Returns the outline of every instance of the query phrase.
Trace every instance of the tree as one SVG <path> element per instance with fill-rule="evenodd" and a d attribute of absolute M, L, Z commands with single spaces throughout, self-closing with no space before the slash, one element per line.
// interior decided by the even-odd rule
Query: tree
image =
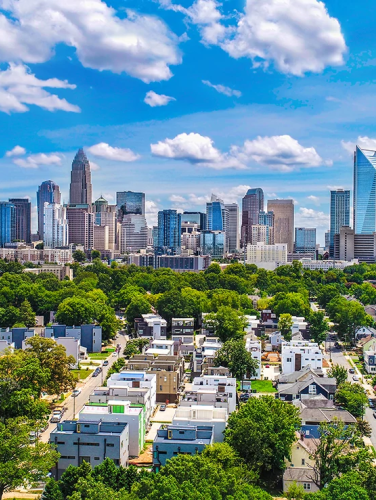
<path fill-rule="evenodd" d="M 234 412 L 230 415 L 225 433 L 225 441 L 230 444 L 245 461 L 250 468 L 260 475 L 260 479 L 277 478 L 281 475 L 285 467 L 285 459 L 290 456 L 291 447 L 296 438 L 295 433 L 300 424 L 299 412 L 297 408 L 271 396 L 262 396 L 258 398 L 251 398 L 246 404 L 241 406 L 238 412 Z"/>
<path fill-rule="evenodd" d="M 321 307 L 326 309 L 327 304 L 334 298 L 339 297 L 340 297 L 341 294 L 337 285 L 323 285 L 317 295 L 317 300 L 320 306 Z"/>
<path fill-rule="evenodd" d="M 84 324 L 88 324 L 92 323 L 94 318 L 95 312 L 94 308 L 93 303 L 86 299 L 76 296 L 67 298 L 61 302 L 58 308 L 56 315 L 56 320 L 60 323 L 71 326 L 75 326 Z"/>
<path fill-rule="evenodd" d="M 224 343 L 224 345 L 216 353 L 214 361 L 215 366 L 223 366 L 228 367 L 233 377 L 235 377 L 239 380 L 243 380 L 244 376 L 248 374 L 251 378 L 256 376 L 257 370 L 259 368 L 257 360 L 252 358 L 252 354 L 245 349 L 245 341 L 242 339 L 230 339 Z"/>
<path fill-rule="evenodd" d="M 367 315 L 363 307 L 360 303 L 353 301 L 348 301 L 342 297 L 333 298 L 327 306 L 327 309 L 331 318 L 336 324 L 336 326 L 339 336 L 347 342 L 355 342 L 355 337 L 357 332 L 360 327 L 373 323 L 371 317 Z"/>
<path fill-rule="evenodd" d="M 356 425 L 357 429 L 361 435 L 362 436 L 368 437 L 370 438 L 372 434 L 372 428 L 368 421 L 360 418 L 357 418 L 357 422 Z"/>
<path fill-rule="evenodd" d="M 97 259 L 101 259 L 101 252 L 97 250 L 93 249 L 95 250 L 92 250 L 91 255 L 91 259 L 93 260 Z"/>
<path fill-rule="evenodd" d="M 150 304 L 147 299 L 142 296 L 136 295 L 138 296 L 133 297 L 131 301 L 126 310 L 126 317 L 129 328 L 133 328 L 135 318 L 140 318 L 142 314 L 147 314 L 151 312 L 151 308 Z"/>
<path fill-rule="evenodd" d="M 230 339 L 243 337 L 245 328 L 247 323 L 243 315 L 230 307 L 226 306 L 221 306 L 216 313 L 209 313 L 205 318 L 205 323 L 214 328 L 216 334 L 223 343 Z"/>
<path fill-rule="evenodd" d="M 35 326 L 36 321 L 35 318 L 35 314 L 28 300 L 24 300 L 26 301 L 23 301 L 20 307 L 19 314 L 19 320 L 23 323 L 29 328 Z"/>
<path fill-rule="evenodd" d="M 347 381 L 348 375 L 347 369 L 339 364 L 334 364 L 328 372 L 328 377 L 333 378 L 337 379 L 336 380 L 337 387 L 338 387 L 342 384 Z"/>
<path fill-rule="evenodd" d="M 285 341 L 289 342 L 292 338 L 292 331 L 293 322 L 291 314 L 286 313 L 288 314 L 281 314 L 279 318 L 278 327 Z"/>
<path fill-rule="evenodd" d="M 368 405 L 368 399 L 365 391 L 363 387 L 359 384 L 352 384 L 348 382 L 344 382 L 336 391 L 335 398 L 336 402 L 343 406 L 349 412 L 356 417 L 361 417 L 365 414 L 365 409 Z"/>
<path fill-rule="evenodd" d="M 369 500 L 374 497 L 368 494 L 369 492 L 364 481 L 363 475 L 354 471 L 350 471 L 337 478 L 332 481 L 323 489 L 317 493 L 305 495 L 305 500 Z"/>
<path fill-rule="evenodd" d="M 47 478 L 48 473 L 57 461 L 58 455 L 51 447 L 49 443 L 42 443 L 38 439 L 34 445 L 30 445 L 30 432 L 34 430 L 33 424 L 23 418 L 8 420 L 5 424 L 0 422 L 0 500 L 5 492 L 23 486 L 29 486 Z"/>
<path fill-rule="evenodd" d="M 86 260 L 86 254 L 81 250 L 77 250 L 73 252 L 72 256 L 75 262 L 85 262 Z"/>
<path fill-rule="evenodd" d="M 310 331 L 311 337 L 316 343 L 321 344 L 326 338 L 327 333 L 329 328 L 328 323 L 323 312 L 321 310 L 316 312 L 312 312 L 309 319 L 310 327 Z"/>
<path fill-rule="evenodd" d="M 300 293 L 291 293 L 279 292 L 271 299 L 270 304 L 271 309 L 279 316 L 282 314 L 286 314 L 288 313 L 295 316 L 299 316 L 308 317 L 310 313 L 310 307 L 308 297 L 308 291 L 304 296 Z"/>
<path fill-rule="evenodd" d="M 304 498 L 305 494 L 304 488 L 301 484 L 299 485 L 294 481 L 289 487 L 287 493 L 286 491 L 285 495 L 288 500 L 301 500 Z"/>
<path fill-rule="evenodd" d="M 140 354 L 145 346 L 150 344 L 149 339 L 140 337 L 136 339 L 128 340 L 123 352 L 124 356 L 129 359 L 131 357 L 136 354 Z"/>

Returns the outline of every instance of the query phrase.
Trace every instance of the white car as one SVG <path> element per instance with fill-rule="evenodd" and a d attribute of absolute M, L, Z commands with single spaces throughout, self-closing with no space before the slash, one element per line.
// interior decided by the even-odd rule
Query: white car
<path fill-rule="evenodd" d="M 118 355 L 118 354 L 116 351 L 112 353 L 113 358 L 114 357 L 117 357 Z"/>
<path fill-rule="evenodd" d="M 76 397 L 81 393 L 81 389 L 75 389 L 74 391 L 73 389 L 72 396 L 72 397 Z"/>

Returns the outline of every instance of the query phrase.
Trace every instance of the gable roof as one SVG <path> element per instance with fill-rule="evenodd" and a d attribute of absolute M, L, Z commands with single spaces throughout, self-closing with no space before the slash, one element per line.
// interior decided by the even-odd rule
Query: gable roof
<path fill-rule="evenodd" d="M 281 375 L 278 381 L 279 384 L 283 384 L 285 383 L 287 384 L 296 382 L 301 381 L 305 379 L 311 375 L 318 377 L 321 377 L 324 373 L 320 370 L 312 370 L 311 365 L 307 365 L 306 367 L 301 370 L 288 374 L 284 375 Z"/>
<path fill-rule="evenodd" d="M 281 394 L 299 394 L 306 388 L 310 385 L 315 384 L 321 387 L 328 392 L 335 392 L 336 386 L 336 382 L 335 378 L 322 377 L 318 377 L 311 374 L 307 374 L 307 378 L 301 381 L 298 381 L 294 383 L 278 385 L 278 392 Z"/>

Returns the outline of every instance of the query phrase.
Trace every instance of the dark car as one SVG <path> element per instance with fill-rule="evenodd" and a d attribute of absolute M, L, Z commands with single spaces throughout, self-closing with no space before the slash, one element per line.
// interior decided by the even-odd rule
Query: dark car
<path fill-rule="evenodd" d="M 243 402 L 245 402 L 249 400 L 250 396 L 250 394 L 248 393 L 243 393 L 242 395 L 241 393 L 239 400 Z"/>
<path fill-rule="evenodd" d="M 355 374 L 355 369 L 354 368 L 350 368 L 349 371 L 350 374 Z"/>
<path fill-rule="evenodd" d="M 376 411 L 373 412 L 373 416 L 376 420 Z"/>
<path fill-rule="evenodd" d="M 95 370 L 92 375 L 92 377 L 97 377 L 99 375 L 99 371 Z"/>

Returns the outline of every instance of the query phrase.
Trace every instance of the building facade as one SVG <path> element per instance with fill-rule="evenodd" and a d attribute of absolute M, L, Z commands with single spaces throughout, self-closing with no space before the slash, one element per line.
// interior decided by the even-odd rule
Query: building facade
<path fill-rule="evenodd" d="M 231 204 L 226 204 L 225 207 L 228 212 L 228 225 L 227 229 L 228 249 L 229 253 L 234 253 L 240 249 L 239 230 L 239 207 L 237 203 L 233 203 Z"/>
<path fill-rule="evenodd" d="M 267 205 L 267 211 L 274 211 L 274 240 L 276 244 L 287 244 L 287 251 L 292 254 L 294 247 L 294 204 L 292 199 L 283 200 L 278 199 L 276 200 L 268 200 Z"/>
<path fill-rule="evenodd" d="M 145 216 L 145 193 L 128 191 L 122 192 L 116 192 L 116 205 L 118 212 L 118 218 L 121 223 L 123 215 L 136 214 L 140 215 Z"/>
<path fill-rule="evenodd" d="M 44 203 L 52 203 L 61 204 L 61 195 L 60 191 L 59 186 L 51 180 L 47 180 L 49 181 L 45 181 L 39 186 L 37 194 L 37 201 L 38 223 L 38 234 L 40 239 L 43 240 L 44 234 L 43 235 L 44 221 Z"/>
<path fill-rule="evenodd" d="M 8 201 L 13 204 L 15 208 L 15 240 L 23 241 L 27 243 L 31 243 L 31 203 L 28 199 L 20 198 L 13 198 Z"/>
<path fill-rule="evenodd" d="M 69 204 L 66 208 L 67 217 L 69 229 L 69 244 L 83 245 L 85 249 L 90 250 L 94 247 L 94 214 L 90 210 L 90 206 L 87 204 Z"/>
<path fill-rule="evenodd" d="M 60 204 L 54 203 L 44 203 L 44 223 L 43 227 L 44 243 L 44 248 L 54 248 L 68 246 L 69 238 L 69 233 L 68 222 L 66 216 L 66 208 Z"/>
<path fill-rule="evenodd" d="M 242 200 L 242 214 L 241 237 L 241 243 L 242 247 L 251 242 L 251 227 L 255 224 L 259 224 L 259 213 L 264 211 L 264 194 L 262 188 L 257 188 L 253 189 L 249 189 L 246 194 Z"/>
<path fill-rule="evenodd" d="M 350 225 L 350 191 L 348 190 L 339 189 L 330 191 L 330 221 L 329 244 L 329 253 L 330 257 L 334 257 L 334 235 L 339 233 L 341 227 Z"/>
<path fill-rule="evenodd" d="M 223 201 L 219 198 L 216 195 L 212 194 L 211 201 L 206 204 L 207 225 L 206 229 L 212 231 L 219 231 L 226 232 L 228 228 L 229 213 L 227 208 Z"/>
<path fill-rule="evenodd" d="M 213 258 L 223 258 L 227 250 L 227 236 L 225 232 L 221 231 L 215 231 L 207 230 L 205 231 L 201 231 L 200 236 L 200 247 L 202 255 L 209 255 Z"/>
<path fill-rule="evenodd" d="M 303 341 L 282 342 L 282 372 L 284 375 L 298 371 L 309 366 L 310 366 L 312 370 L 321 370 L 323 363 L 323 354 L 317 343 L 314 343 Z"/>
<path fill-rule="evenodd" d="M 255 264 L 260 267 L 272 270 L 281 265 L 285 265 L 287 262 L 287 244 L 281 244 L 267 245 L 262 242 L 260 242 L 255 245 L 248 244 L 246 248 L 246 262 L 249 264 Z"/>
<path fill-rule="evenodd" d="M 316 228 L 308 228 L 296 227 L 295 230 L 295 252 L 304 254 L 309 253 L 316 253 Z"/>
<path fill-rule="evenodd" d="M 184 211 L 181 217 L 182 221 L 182 222 L 193 223 L 198 225 L 198 230 L 202 230 L 206 229 L 207 225 L 207 218 L 206 213 L 198 212 L 194 212 Z"/>
<path fill-rule="evenodd" d="M 356 150 L 354 154 L 354 188 L 353 211 L 353 227 L 356 234 L 373 234 L 376 230 L 376 194 L 375 190 L 376 176 L 376 150 L 371 150 L 363 149 L 356 146 Z"/>
<path fill-rule="evenodd" d="M 251 225 L 250 231 L 251 229 L 251 239 L 250 244 L 255 245 L 261 242 L 265 243 L 267 245 L 274 245 L 274 230 L 273 226 L 259 224 Z"/>
<path fill-rule="evenodd" d="M 169 254 L 174 255 L 180 254 L 181 248 L 181 215 L 175 210 L 169 209 L 158 212 L 158 245 L 156 250 L 159 255 Z"/>
<path fill-rule="evenodd" d="M 4 201 L 0 203 L 0 247 L 4 247 L 6 243 L 11 243 L 15 238 L 16 231 L 15 208 L 14 204 Z"/>
<path fill-rule="evenodd" d="M 145 216 L 140 214 L 127 214 L 123 216 L 121 227 L 120 246 L 120 253 L 132 252 L 136 252 L 147 248 L 148 244 L 148 229 Z"/>
<path fill-rule="evenodd" d="M 91 207 L 92 199 L 92 192 L 91 175 L 90 164 L 83 150 L 84 149 L 79 149 L 72 163 L 70 190 L 70 196 L 69 200 L 70 204 L 87 204 Z"/>

